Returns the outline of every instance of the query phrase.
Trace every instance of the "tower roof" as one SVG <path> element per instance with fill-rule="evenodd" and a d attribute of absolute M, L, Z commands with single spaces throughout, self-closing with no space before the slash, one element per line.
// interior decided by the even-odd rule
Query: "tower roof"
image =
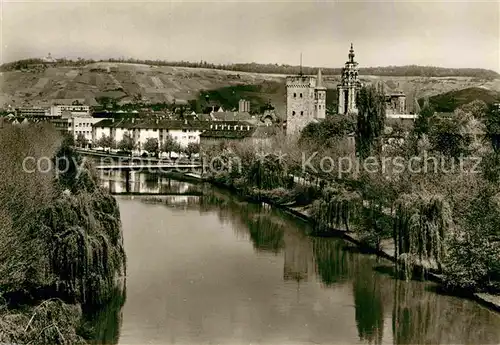
<path fill-rule="evenodd" d="M 318 69 L 317 77 L 316 88 L 319 89 L 325 89 L 327 88 L 323 85 L 323 81 L 321 69 Z"/>
<path fill-rule="evenodd" d="M 351 45 L 351 47 L 350 48 L 348 58 L 349 56 L 349 62 L 354 62 L 354 58 L 355 56 L 352 42 Z"/>

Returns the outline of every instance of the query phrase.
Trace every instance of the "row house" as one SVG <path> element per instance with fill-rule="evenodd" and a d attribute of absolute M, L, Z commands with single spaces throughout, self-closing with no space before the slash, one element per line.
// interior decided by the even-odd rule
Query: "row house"
<path fill-rule="evenodd" d="M 167 136 L 171 136 L 183 148 L 187 147 L 189 143 L 200 143 L 200 135 L 208 126 L 208 122 L 197 121 L 161 119 L 150 119 L 124 118 L 122 119 L 108 119 L 100 121 L 93 126 L 92 131 L 92 140 L 94 143 L 104 136 L 109 136 L 117 143 L 121 141 L 125 135 L 131 136 L 140 150 L 149 138 L 157 139 L 160 145 L 164 142 Z"/>

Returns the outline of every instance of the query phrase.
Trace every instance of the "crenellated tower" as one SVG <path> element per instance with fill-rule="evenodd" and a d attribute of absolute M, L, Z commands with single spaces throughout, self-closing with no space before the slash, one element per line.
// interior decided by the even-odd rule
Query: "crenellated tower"
<path fill-rule="evenodd" d="M 313 76 L 307 76 L 300 74 L 296 76 L 288 76 L 286 80 L 287 104 L 286 102 L 287 121 L 286 130 L 287 134 L 295 134 L 299 132 L 315 118 L 314 106 L 315 104 L 314 93 L 316 85 L 316 78 Z"/>
<path fill-rule="evenodd" d="M 358 77 L 358 71 L 357 69 L 358 63 L 354 61 L 355 56 L 353 46 L 351 42 L 351 47 L 348 56 L 348 60 L 342 70 L 341 79 L 341 83 L 337 86 L 338 92 L 338 114 L 342 114 L 357 113 L 356 100 L 357 93 L 361 87 L 361 84 Z"/>

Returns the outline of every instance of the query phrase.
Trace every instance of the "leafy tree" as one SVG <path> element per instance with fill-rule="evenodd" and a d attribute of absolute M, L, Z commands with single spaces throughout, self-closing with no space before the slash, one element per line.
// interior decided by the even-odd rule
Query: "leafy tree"
<path fill-rule="evenodd" d="M 157 154 L 159 150 L 159 146 L 158 141 L 156 138 L 148 138 L 145 143 L 143 147 L 144 149 L 145 150 L 151 153 Z"/>
<path fill-rule="evenodd" d="M 414 125 L 414 132 L 417 136 L 419 138 L 429 133 L 430 126 L 429 122 L 431 118 L 434 114 L 434 110 L 433 107 L 428 104 L 426 104 L 419 113 Z"/>
<path fill-rule="evenodd" d="M 485 113 L 484 122 L 486 127 L 487 135 L 490 140 L 494 150 L 497 152 L 500 152 L 500 107 L 494 104 L 490 104 L 487 108 Z"/>
<path fill-rule="evenodd" d="M 166 152 L 168 153 L 170 158 L 171 158 L 171 152 L 179 152 L 181 148 L 180 149 L 180 144 L 176 142 L 174 138 L 173 138 L 170 134 L 165 137 L 164 141 L 161 146 L 161 150 L 162 152 Z"/>
<path fill-rule="evenodd" d="M 134 141 L 131 135 L 127 133 L 126 132 L 123 136 L 122 140 L 117 144 L 118 149 L 125 151 L 132 151 L 136 146 Z"/>
<path fill-rule="evenodd" d="M 312 149 L 318 149 L 328 147 L 332 147 L 337 144 L 338 140 L 355 131 L 356 121 L 352 115 L 345 116 L 329 116 L 323 121 L 319 123 L 311 123 L 302 130 L 299 142 L 300 145 L 310 145 Z"/>
<path fill-rule="evenodd" d="M 84 134 L 80 133 L 77 136 L 75 144 L 80 147 L 86 147 L 87 143 L 88 145 L 88 141 L 85 137 Z"/>
<path fill-rule="evenodd" d="M 114 148 L 116 145 L 114 139 L 109 136 L 104 135 L 99 139 L 97 140 L 96 144 L 98 147 L 107 148 Z"/>
<path fill-rule="evenodd" d="M 189 158 L 191 158 L 192 155 L 200 152 L 200 144 L 198 143 L 192 142 L 188 144 L 185 150 L 185 151 Z"/>
<path fill-rule="evenodd" d="M 357 119 L 356 142 L 356 149 L 359 156 L 364 159 L 371 155 L 373 153 L 379 153 L 381 149 L 381 144 L 380 139 L 384 128 L 385 116 L 385 111 L 386 107 L 385 102 L 385 96 L 381 87 L 376 87 L 373 85 L 363 87 L 359 92 L 356 101 L 358 112 Z"/>
<path fill-rule="evenodd" d="M 477 100 L 475 100 L 460 107 L 460 109 L 466 112 L 471 114 L 473 118 L 478 119 L 484 119 L 488 112 L 489 108 L 488 104 L 481 100 L 475 99 Z"/>
<path fill-rule="evenodd" d="M 490 152 L 484 155 L 481 160 L 481 171 L 484 178 L 488 181 L 493 184 L 498 184 L 500 181 L 500 152 L 498 149 Z"/>
<path fill-rule="evenodd" d="M 431 120 L 431 126 L 429 132 L 429 139 L 433 151 L 440 152 L 446 156 L 458 158 L 462 155 L 466 155 L 469 150 L 469 146 L 472 141 L 470 134 L 466 133 L 465 130 L 467 120 L 464 116 L 463 112 L 459 111 L 454 113 L 452 118 L 433 116 Z"/>

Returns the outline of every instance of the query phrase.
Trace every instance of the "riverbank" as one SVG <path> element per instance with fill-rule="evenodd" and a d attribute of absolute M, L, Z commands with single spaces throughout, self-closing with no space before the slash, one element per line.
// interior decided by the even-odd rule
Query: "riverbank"
<path fill-rule="evenodd" d="M 237 193 L 245 199 L 251 202 L 265 203 L 277 208 L 295 217 L 307 222 L 312 223 L 313 221 L 310 215 L 309 210 L 311 205 L 297 206 L 280 204 L 265 196 L 259 194 L 259 197 L 248 195 L 243 195 L 236 190 L 216 181 L 205 178 L 198 174 L 192 173 L 187 173 L 184 178 L 191 180 L 195 180 L 198 182 L 204 182 Z M 394 244 L 392 239 L 386 239 L 381 241 L 379 249 L 361 242 L 356 232 L 336 229 L 330 227 L 328 233 L 317 234 L 316 236 L 332 236 L 339 237 L 354 244 L 359 247 L 363 247 L 364 250 L 395 263 L 397 262 L 395 255 Z M 500 312 L 500 295 L 487 293 L 471 293 L 468 297 L 476 301 L 487 308 Z M 421 265 L 416 265 L 416 270 L 427 271 L 426 278 L 437 283 L 443 283 L 442 277 L 438 274 Z"/>
<path fill-rule="evenodd" d="M 10 127 L 4 128 L 0 142 L 5 149 L 0 155 L 0 343 L 31 344 L 82 344 L 100 341 L 91 321 L 83 327 L 88 310 L 102 308 L 107 304 L 116 287 L 118 278 L 125 275 L 126 258 L 124 250 L 119 208 L 115 199 L 105 190 L 98 185 L 98 176 L 92 164 L 74 152 L 72 137 L 62 137 L 53 128 L 40 124 L 20 128 Z M 46 170 L 25 165 L 25 157 L 32 158 L 35 163 L 46 160 L 66 163 L 51 166 Z"/>

